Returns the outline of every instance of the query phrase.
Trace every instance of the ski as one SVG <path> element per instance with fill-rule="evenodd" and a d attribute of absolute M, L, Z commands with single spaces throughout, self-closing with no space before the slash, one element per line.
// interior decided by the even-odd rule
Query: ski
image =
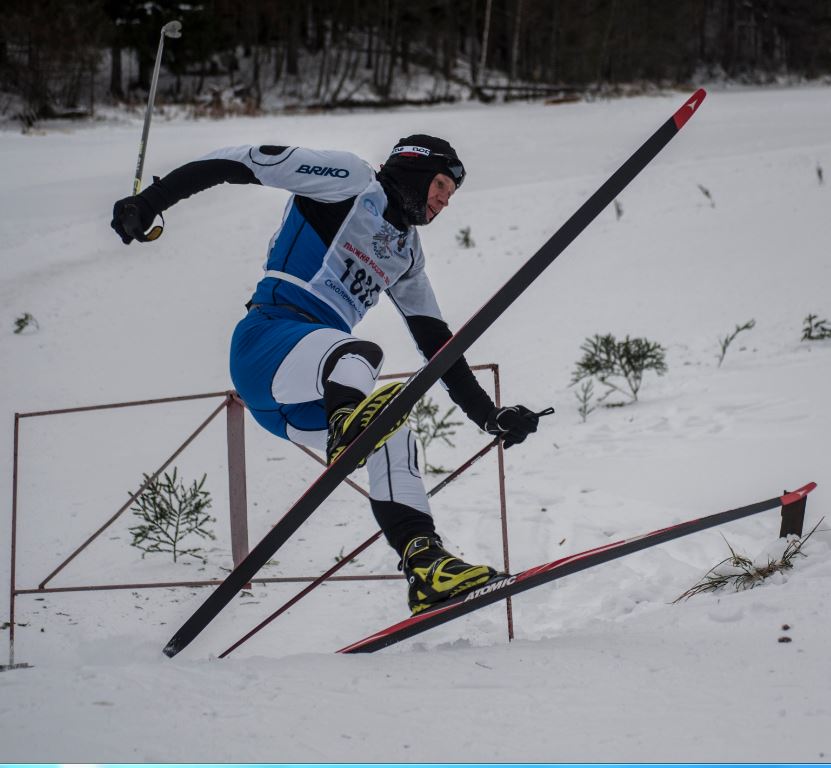
<path fill-rule="evenodd" d="M 377 440 L 427 392 L 470 347 L 629 183 L 647 166 L 695 113 L 707 94 L 700 88 L 651 136 L 609 178 L 511 278 L 454 334 L 375 419 L 319 477 L 170 639 L 163 651 L 171 658 L 192 642 L 300 526 L 371 451 Z"/>
<path fill-rule="evenodd" d="M 484 585 L 428 611 L 416 615 L 339 650 L 338 653 L 353 653 L 372 652 L 391 645 L 513 595 L 556 580 L 565 576 L 686 535 L 781 506 L 783 507 L 800 502 L 817 486 L 813 481 L 795 491 L 757 503 L 681 523 L 638 536 L 608 544 L 531 568 L 514 575 L 500 575 Z"/>

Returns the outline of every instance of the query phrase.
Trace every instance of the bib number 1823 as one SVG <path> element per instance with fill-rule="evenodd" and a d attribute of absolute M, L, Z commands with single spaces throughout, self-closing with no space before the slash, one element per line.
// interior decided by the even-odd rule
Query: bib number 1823
<path fill-rule="evenodd" d="M 362 267 L 352 270 L 355 266 L 355 260 L 348 257 L 345 261 L 346 269 L 340 278 L 341 281 L 351 294 L 361 301 L 366 308 L 370 307 L 373 303 L 375 295 L 380 292 L 381 287 L 369 273 Z"/>

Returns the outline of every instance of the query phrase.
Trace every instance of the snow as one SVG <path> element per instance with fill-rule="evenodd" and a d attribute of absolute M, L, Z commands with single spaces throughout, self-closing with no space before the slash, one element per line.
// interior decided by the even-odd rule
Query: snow
<path fill-rule="evenodd" d="M 86 762 L 267 761 L 826 761 L 831 754 L 828 635 L 831 536 L 823 522 L 792 569 L 749 591 L 707 594 L 671 603 L 733 549 L 751 558 L 783 549 L 775 510 L 662 545 L 525 593 L 513 600 L 517 639 L 508 645 L 501 603 L 370 656 L 339 656 L 332 651 L 406 616 L 404 585 L 397 581 L 352 581 L 322 586 L 223 661 L 216 656 L 298 591 L 298 584 L 257 585 L 232 603 L 196 641 L 172 661 L 160 654 L 164 643 L 209 593 L 199 588 L 50 593 L 18 596 L 15 660 L 34 666 L 0 673 L 0 761 Z M 818 183 L 817 165 L 831 170 L 831 88 L 716 89 L 675 140 L 621 196 L 622 219 L 609 207 L 470 351 L 470 363 L 499 362 L 504 402 L 557 407 L 534 437 L 505 453 L 511 561 L 514 570 L 672 524 L 777 495 L 813 480 L 805 531 L 828 509 L 831 341 L 800 341 L 805 315 L 831 316 L 830 185 Z M 3 498 L 10 500 L 14 413 L 229 389 L 227 342 L 253 288 L 287 194 L 253 187 L 217 187 L 170 210 L 164 236 L 153 245 L 123 247 L 108 227 L 112 201 L 128 194 L 141 126 L 138 117 L 38 135 L 0 134 L 0 240 L 3 250 L 0 296 Z M 351 149 L 377 165 L 397 137 L 418 131 L 447 136 L 465 159 L 469 178 L 446 212 L 422 233 L 433 283 L 452 328 L 464 322 L 688 95 L 674 94 L 566 105 L 471 105 L 371 113 L 299 115 L 194 122 L 180 118 L 153 123 L 146 171 L 148 179 L 220 146 L 264 142 Z M 220 401 L 202 401 L 21 420 L 17 587 L 32 588 L 107 520 Z M 230 566 L 224 418 L 217 420 L 174 462 L 188 482 L 208 472 L 217 540 L 207 544 L 207 564 L 173 562 L 129 547 L 129 511 L 56 577 L 50 586 L 221 578 Z M 596 333 L 647 337 L 667 347 L 668 374 L 645 377 L 638 404 L 594 411 L 582 424 L 570 379 L 583 339 Z M 489 455 L 433 500 L 434 514 L 447 543 L 470 559 L 501 562 L 495 456 Z M 263 572 L 269 576 L 317 575 L 375 531 L 363 499 L 344 487 L 303 526 Z M 254 545 L 318 474 L 316 464 L 246 421 L 250 542 Z M 386 350 L 385 372 L 412 370 L 420 361 L 392 307 L 385 301 L 358 329 Z M 432 447 L 431 462 L 454 467 L 484 444 L 484 435 L 466 423 L 450 447 Z M 351 575 L 395 573 L 396 557 L 379 542 L 344 571 Z M 0 615 L 9 616 L 9 503 L 2 518 Z M 718 367 L 719 339 L 752 318 L 757 325 L 739 335 Z M 13 321 L 29 311 L 40 329 L 16 336 Z M 476 247 L 461 249 L 454 235 L 469 225 Z"/>

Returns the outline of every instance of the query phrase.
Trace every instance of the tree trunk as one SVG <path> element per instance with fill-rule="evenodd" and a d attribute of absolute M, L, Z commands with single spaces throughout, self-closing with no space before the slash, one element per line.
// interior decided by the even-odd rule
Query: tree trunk
<path fill-rule="evenodd" d="M 726 73 L 731 76 L 735 73 L 736 63 L 736 51 L 737 29 L 736 9 L 734 0 L 724 0 L 722 15 L 722 65 Z"/>
<path fill-rule="evenodd" d="M 328 103 L 335 105 L 340 97 L 340 94 L 347 79 L 351 77 L 354 77 L 362 54 L 359 50 L 355 50 L 347 49 L 346 57 L 346 61 L 341 71 L 339 79 L 330 95 L 328 97 Z M 340 59 L 340 50 L 339 52 L 339 61 Z"/>
<path fill-rule="evenodd" d="M 399 10 L 397 0 L 391 0 L 389 32 L 389 57 L 385 79 L 383 86 L 386 99 L 391 95 L 394 76 L 396 57 L 396 52 L 398 48 L 397 41 L 399 30 Z"/>
<path fill-rule="evenodd" d="M 407 77 L 410 73 L 410 44 L 411 40 L 409 35 L 405 33 L 399 36 L 400 46 L 400 56 L 402 73 Z"/>
<path fill-rule="evenodd" d="M 523 0 L 516 0 L 516 7 L 513 22 L 513 33 L 512 37 L 509 80 L 512 84 L 517 78 L 517 66 L 519 53 L 520 30 L 522 22 Z"/>
<path fill-rule="evenodd" d="M 373 70 L 373 50 L 375 27 L 370 21 L 367 38 L 366 56 L 364 68 L 368 70 Z"/>
<path fill-rule="evenodd" d="M 202 91 L 204 87 L 205 80 L 207 73 L 207 61 L 203 58 L 200 62 L 199 75 L 195 92 L 195 95 L 201 95 Z"/>
<path fill-rule="evenodd" d="M 282 47 L 278 44 L 274 46 L 272 53 L 274 57 L 273 84 L 277 86 L 282 76 L 284 60 L 284 52 Z"/>
<path fill-rule="evenodd" d="M 24 78 L 23 96 L 29 111 L 35 115 L 48 106 L 48 100 L 44 83 L 38 46 L 33 41 L 30 33 L 28 40 L 27 51 L 27 61 L 26 74 Z"/>
<path fill-rule="evenodd" d="M 614 25 L 617 6 L 617 0 L 611 0 L 608 15 L 604 29 L 597 61 L 596 79 L 597 83 L 613 80 L 611 61 L 611 56 L 609 50 L 609 43 Z"/>
<path fill-rule="evenodd" d="M 255 100 L 255 106 L 258 111 L 261 107 L 262 103 L 261 72 L 260 57 L 260 47 L 256 42 L 253 46 L 252 57 L 252 82 L 251 87 Z"/>
<path fill-rule="evenodd" d="M 492 0 L 486 0 L 486 3 L 482 41 L 481 55 L 479 65 L 479 70 L 477 74 L 476 86 L 480 87 L 484 77 L 485 69 L 487 64 L 488 48 L 491 21 L 492 7 Z"/>
<path fill-rule="evenodd" d="M 324 30 L 324 36 L 320 44 L 320 63 L 315 94 L 315 99 L 320 102 L 323 92 L 328 86 L 328 72 L 329 54 L 331 43 L 331 38 Z"/>
<path fill-rule="evenodd" d="M 94 117 L 95 101 L 95 78 L 97 67 L 95 61 L 95 55 L 94 53 L 90 55 L 89 78 L 89 91 L 88 96 L 89 100 L 88 104 L 89 114 L 90 117 Z"/>
<path fill-rule="evenodd" d="M 110 86 L 109 90 L 110 94 L 114 99 L 123 99 L 124 96 L 122 70 L 122 50 L 119 44 L 112 44 L 111 49 Z"/>
<path fill-rule="evenodd" d="M 286 73 L 291 76 L 297 76 L 299 73 L 298 56 L 300 25 L 299 15 L 300 11 L 297 7 L 293 5 L 288 13 L 288 23 L 286 49 Z"/>
<path fill-rule="evenodd" d="M 137 53 L 137 62 L 138 66 L 137 79 L 138 80 L 137 85 L 142 90 L 149 91 L 151 78 L 152 62 L 147 59 L 140 49 Z"/>
<path fill-rule="evenodd" d="M 478 62 L 480 51 L 480 41 L 477 35 L 477 7 L 480 0 L 470 0 L 470 12 L 468 18 L 468 30 L 470 30 L 470 44 L 468 58 L 470 69 L 470 82 L 473 89 L 475 89 L 479 79 L 478 68 Z"/>

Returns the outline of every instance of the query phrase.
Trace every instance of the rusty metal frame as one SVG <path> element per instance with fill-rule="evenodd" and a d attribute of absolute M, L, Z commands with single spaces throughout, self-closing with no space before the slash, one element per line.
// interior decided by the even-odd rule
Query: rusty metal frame
<path fill-rule="evenodd" d="M 14 667 L 15 621 L 15 603 L 17 595 L 135 588 L 146 588 L 158 586 L 196 586 L 197 584 L 184 583 L 117 585 L 83 585 L 71 587 L 51 588 L 46 586 L 49 582 L 120 517 L 141 494 L 193 441 L 231 402 L 241 402 L 234 391 L 219 392 L 152 399 L 20 413 L 14 414 L 14 435 L 13 458 L 10 592 L 9 621 L 9 665 Z M 42 580 L 37 588 L 18 589 L 16 581 L 16 553 L 19 498 L 18 491 L 20 435 L 20 423 L 22 419 L 78 413 L 207 399 L 221 397 L 223 401 L 183 442 L 155 473 L 149 476 L 136 492 L 131 495 L 125 504 Z M 229 494 L 232 498 L 235 479 L 229 468 Z M 231 444 L 231 417 L 229 412 L 229 448 Z"/>
<path fill-rule="evenodd" d="M 248 554 L 247 500 L 245 469 L 244 405 L 235 391 L 209 393 L 31 412 L 14 414 L 9 629 L 9 667 L 14 667 L 15 616 L 16 596 L 35 594 L 55 594 L 68 592 L 212 586 L 222 583 L 221 579 L 188 581 L 85 585 L 49 588 L 47 584 L 121 516 L 144 491 L 195 439 L 222 411 L 226 409 L 229 486 L 229 510 L 232 558 L 235 565 Z M 44 578 L 36 588 L 18 588 L 16 577 L 16 552 L 19 499 L 18 488 L 20 436 L 20 423 L 23 419 L 48 416 L 207 399 L 219 397 L 224 399 L 165 461 L 115 513 Z M 252 583 L 312 583 L 222 655 L 227 654 L 325 580 L 340 581 L 358 581 L 400 579 L 400 575 L 334 576 L 336 572 L 380 537 L 380 531 L 319 577 L 267 577 L 252 579 Z M 493 448 L 497 447 L 500 509 L 503 545 L 503 562 L 505 571 L 509 572 L 509 559 L 503 449 L 501 441 L 493 440 L 431 489 L 428 495 L 432 497 Z M 501 398 L 498 364 L 472 365 L 472 370 L 490 370 L 494 378 L 495 402 L 499 406 Z M 514 639 L 511 601 L 507 600 L 508 639 Z M 368 492 L 348 477 L 345 483 L 366 497 Z M 299 449 L 320 463 L 326 464 L 318 455 L 303 446 L 297 445 Z M 412 373 L 385 374 L 384 379 L 409 377 Z"/>

